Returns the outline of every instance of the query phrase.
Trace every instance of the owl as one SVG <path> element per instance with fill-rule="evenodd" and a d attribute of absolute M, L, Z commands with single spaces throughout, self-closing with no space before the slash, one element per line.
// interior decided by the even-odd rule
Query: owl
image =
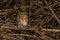
<path fill-rule="evenodd" d="M 22 13 L 18 16 L 20 16 L 19 20 L 19 24 L 23 26 L 26 26 L 28 23 L 28 16 L 26 14 Z"/>

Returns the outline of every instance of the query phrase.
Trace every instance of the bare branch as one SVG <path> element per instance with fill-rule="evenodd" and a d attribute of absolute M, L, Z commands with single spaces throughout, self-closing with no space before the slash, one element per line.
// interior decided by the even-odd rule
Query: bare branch
<path fill-rule="evenodd" d="M 45 0 L 46 5 L 50 10 L 52 14 L 55 18 L 60 25 L 60 21 L 58 17 L 56 16 L 52 7 L 48 6 L 48 4 Z"/>
<path fill-rule="evenodd" d="M 60 32 L 60 30 L 58 29 L 42 29 L 43 31 L 52 32 Z"/>

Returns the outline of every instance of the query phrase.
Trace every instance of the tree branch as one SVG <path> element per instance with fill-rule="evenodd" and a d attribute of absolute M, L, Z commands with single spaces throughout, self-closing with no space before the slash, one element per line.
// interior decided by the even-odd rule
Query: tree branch
<path fill-rule="evenodd" d="M 45 1 L 46 5 L 50 10 L 52 14 L 52 17 L 53 15 L 59 24 L 60 24 L 60 20 L 59 19 L 55 14 L 53 8 L 48 5 L 47 1 Z"/>
<path fill-rule="evenodd" d="M 53 32 L 60 32 L 60 30 L 58 29 L 42 29 L 42 31 Z"/>

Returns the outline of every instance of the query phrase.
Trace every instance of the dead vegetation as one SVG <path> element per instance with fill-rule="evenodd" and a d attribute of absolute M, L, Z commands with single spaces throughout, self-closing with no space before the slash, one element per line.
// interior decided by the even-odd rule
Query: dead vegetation
<path fill-rule="evenodd" d="M 0 40 L 60 40 L 60 0 L 0 0 Z"/>

